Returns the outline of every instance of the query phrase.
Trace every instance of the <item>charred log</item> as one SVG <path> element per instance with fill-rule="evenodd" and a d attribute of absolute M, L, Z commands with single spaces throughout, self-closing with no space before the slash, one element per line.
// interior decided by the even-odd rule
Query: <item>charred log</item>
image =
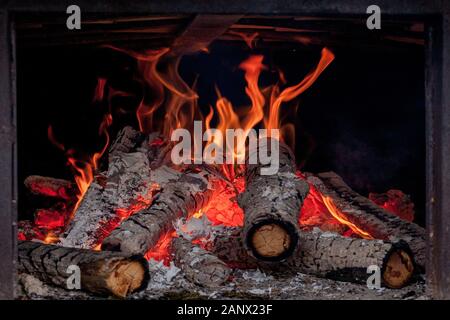
<path fill-rule="evenodd" d="M 425 229 L 414 223 L 403 220 L 380 207 L 367 198 L 360 195 L 351 189 L 338 175 L 332 172 L 321 173 L 316 175 L 320 180 L 314 177 L 308 178 L 321 192 L 330 196 L 334 199 L 337 206 L 342 205 L 350 209 L 343 209 L 342 212 L 350 221 L 358 227 L 368 231 L 374 238 L 394 241 L 403 240 L 408 243 L 414 255 L 414 259 L 419 267 L 424 268 L 425 264 L 426 240 L 426 233 Z"/>
<path fill-rule="evenodd" d="M 207 287 L 218 287 L 226 282 L 230 276 L 231 270 L 225 263 L 216 256 L 209 252 L 191 243 L 192 242 L 181 237 L 177 237 L 172 240 L 171 247 L 171 251 L 174 258 L 174 262 L 184 273 L 187 279 L 199 285 Z"/>
<path fill-rule="evenodd" d="M 120 297 L 125 297 L 130 293 L 146 288 L 149 278 L 148 264 L 142 256 L 127 257 L 118 253 L 92 251 L 88 250 L 62 247 L 27 241 L 19 241 L 18 250 L 18 263 L 19 271 L 30 274 L 47 283 L 52 284 L 68 289 L 69 278 L 73 272 L 70 266 L 76 266 L 80 268 L 81 289 L 94 293 L 112 295 Z"/>
<path fill-rule="evenodd" d="M 296 249 L 298 242 L 298 221 L 300 209 L 309 189 L 308 184 L 295 175 L 296 169 L 294 156 L 288 146 L 272 138 L 268 143 L 279 143 L 279 168 L 277 173 L 265 175 L 261 173 L 265 166 L 261 164 L 251 164 L 248 160 L 258 152 L 257 148 L 250 149 L 247 159 L 245 176 L 246 182 L 246 191 L 239 196 L 238 202 L 245 213 L 244 231 L 245 237 L 245 244 L 250 253 L 255 257 L 262 260 L 281 260 L 291 255 Z"/>
<path fill-rule="evenodd" d="M 141 145 L 145 138 L 145 135 L 131 127 L 127 126 L 120 130 L 116 137 L 116 138 L 109 148 L 109 152 L 108 153 L 109 157 L 113 157 L 118 153 L 128 153 L 133 151 L 137 146 Z"/>
<path fill-rule="evenodd" d="M 117 214 L 117 209 L 125 209 L 135 205 L 136 199 L 146 199 L 150 197 L 154 186 L 150 178 L 149 160 L 147 156 L 146 144 L 142 142 L 137 133 L 126 127 L 118 136 L 117 141 L 113 143 L 109 157 L 108 170 L 101 174 L 97 174 L 84 195 L 69 225 L 64 234 L 61 244 L 68 247 L 91 248 L 95 247 L 102 238 L 103 228 L 113 222 L 119 222 L 120 218 Z M 132 143 L 142 143 L 141 147 Z"/>
<path fill-rule="evenodd" d="M 224 230 L 224 236 L 216 236 L 213 242 L 208 247 L 215 255 L 231 266 L 242 268 L 260 268 L 267 271 L 299 272 L 336 280 L 360 283 L 365 283 L 369 275 L 367 271 L 369 266 L 376 266 L 380 270 L 382 284 L 390 288 L 401 288 L 408 283 L 414 271 L 414 262 L 411 251 L 407 243 L 403 241 L 392 242 L 380 240 L 371 240 L 343 237 L 333 233 L 325 233 L 314 230 L 313 232 L 299 232 L 299 246 L 292 256 L 280 263 L 263 262 L 248 255 L 244 247 L 242 230 L 235 228 L 229 228 Z"/>
<path fill-rule="evenodd" d="M 106 238 L 103 241 L 102 246 L 105 250 L 118 251 L 128 254 L 144 254 L 149 250 L 154 247 L 161 236 L 172 229 L 175 221 L 180 218 L 186 218 L 202 208 L 208 203 L 211 191 L 206 173 L 188 173 L 167 175 L 167 172 L 173 172 L 173 170 L 163 167 L 155 172 L 161 172 L 159 180 L 167 179 L 161 183 L 161 192 L 156 195 L 151 206 L 136 213 L 127 219 Z"/>
<path fill-rule="evenodd" d="M 26 187 L 32 194 L 44 197 L 52 197 L 64 200 L 69 201 L 76 197 L 77 191 L 78 191 L 75 184 L 71 182 L 66 180 L 49 177 L 40 176 L 36 175 L 33 175 L 26 178 L 24 182 Z"/>

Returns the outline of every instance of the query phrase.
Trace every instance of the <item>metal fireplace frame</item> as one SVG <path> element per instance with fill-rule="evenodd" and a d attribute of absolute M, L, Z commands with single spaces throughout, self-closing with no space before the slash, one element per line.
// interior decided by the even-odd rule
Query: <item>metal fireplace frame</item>
<path fill-rule="evenodd" d="M 318 0 L 314 1 L 302 0 L 248 0 L 244 1 L 222 0 L 166 0 L 162 1 L 140 0 L 129 1 L 85 0 L 70 1 L 64 0 L 24 0 L 10 1 L 0 0 L 0 299 L 13 299 L 16 283 L 17 241 L 17 208 L 16 123 L 16 71 L 14 18 L 26 12 L 41 13 L 58 12 L 65 16 L 67 7 L 72 4 L 78 4 L 83 12 L 131 13 L 148 14 L 162 13 L 215 14 L 252 14 L 327 15 L 335 17 L 344 16 L 365 16 L 367 7 L 372 4 L 377 4 L 381 9 L 381 14 L 394 17 L 416 16 L 426 20 L 426 36 L 425 87 L 426 109 L 426 216 L 428 241 L 427 260 L 427 287 L 432 297 L 440 299 L 450 299 L 450 1 L 442 0 L 339 0 Z"/>

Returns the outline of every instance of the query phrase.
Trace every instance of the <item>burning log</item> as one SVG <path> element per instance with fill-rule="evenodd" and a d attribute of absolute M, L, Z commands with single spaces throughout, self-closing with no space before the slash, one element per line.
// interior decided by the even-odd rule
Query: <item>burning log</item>
<path fill-rule="evenodd" d="M 117 135 L 115 140 L 109 148 L 109 154 L 108 152 L 109 158 L 113 157 L 118 153 L 127 153 L 131 152 L 139 145 L 144 141 L 145 137 L 142 133 L 129 126 L 122 128 Z M 112 162 L 111 158 L 108 162 Z"/>
<path fill-rule="evenodd" d="M 391 189 L 384 193 L 369 193 L 368 198 L 376 204 L 391 213 L 406 221 L 413 222 L 415 214 L 414 208 L 414 204 L 411 200 L 409 196 L 405 194 L 400 190 Z"/>
<path fill-rule="evenodd" d="M 180 218 L 186 218 L 202 208 L 208 203 L 210 195 L 209 181 L 204 177 L 208 175 L 205 172 L 195 173 L 172 174 L 167 176 L 168 169 L 164 170 L 164 166 L 158 171 L 162 171 L 161 175 L 166 177 L 165 183 L 161 185 L 162 191 L 156 195 L 154 200 L 151 206 L 136 213 L 128 218 L 103 241 L 102 246 L 105 250 L 118 251 L 128 254 L 144 254 L 149 250 L 154 247 L 162 235 L 170 231 L 173 227 L 175 221 Z"/>
<path fill-rule="evenodd" d="M 90 185 L 74 214 L 73 218 L 67 227 L 62 237 L 60 244 L 63 246 L 84 248 L 88 249 L 93 248 L 96 244 L 96 232 L 99 227 L 99 223 L 104 215 L 107 215 L 105 219 L 111 218 L 112 214 L 112 209 L 108 204 L 103 201 L 102 197 L 103 187 L 99 184 L 100 179 L 97 175 Z"/>
<path fill-rule="evenodd" d="M 75 198 L 77 193 L 77 189 L 75 184 L 69 181 L 50 177 L 46 177 L 37 175 L 33 175 L 26 178 L 24 182 L 26 187 L 32 194 L 45 197 L 52 197 L 64 200 L 69 201 Z"/>
<path fill-rule="evenodd" d="M 71 266 L 76 266 L 80 268 L 80 280 L 81 288 L 92 293 L 113 295 L 119 297 L 124 297 L 133 292 L 138 291 L 146 287 L 149 280 L 148 262 L 141 256 L 128 257 L 118 253 L 106 252 L 99 252 L 81 249 L 63 247 L 28 241 L 19 241 L 18 250 L 18 261 L 19 271 L 30 274 L 47 283 L 53 284 L 68 289 L 68 280 L 72 273 Z"/>
<path fill-rule="evenodd" d="M 209 252 L 195 245 L 190 241 L 181 237 L 177 237 L 172 240 L 171 246 L 171 250 L 174 260 L 175 265 L 182 269 L 187 279 L 199 285 L 207 287 L 218 287 L 227 281 L 232 270 L 221 260 L 216 256 Z"/>
<path fill-rule="evenodd" d="M 147 156 L 146 141 L 142 142 L 139 134 L 133 129 L 125 127 L 111 147 L 107 172 L 95 176 L 77 209 L 74 216 L 65 232 L 61 242 L 63 246 L 83 248 L 89 249 L 95 247 L 102 238 L 102 233 L 106 233 L 105 226 L 119 223 L 121 218 L 117 213 L 119 209 L 132 207 L 136 205 L 136 199 L 148 201 L 154 186 L 151 182 L 150 175 L 149 160 Z"/>
<path fill-rule="evenodd" d="M 360 195 L 351 189 L 338 175 L 332 172 L 316 174 L 317 178 L 309 177 L 308 180 L 312 183 L 324 194 L 326 194 L 333 198 L 338 206 L 344 200 L 346 206 L 350 206 L 352 210 L 343 210 L 342 213 L 354 224 L 358 227 L 368 231 L 374 238 L 394 241 L 403 240 L 408 243 L 414 255 L 414 259 L 419 267 L 424 268 L 425 264 L 426 240 L 426 233 L 425 229 L 412 222 L 403 220 L 380 207 L 370 200 Z"/>
<path fill-rule="evenodd" d="M 410 279 L 414 271 L 414 261 L 407 243 L 403 241 L 391 242 L 376 240 L 359 239 L 343 237 L 333 233 L 310 232 L 300 234 L 301 247 L 294 256 L 286 261 L 287 266 L 292 269 L 306 273 L 337 280 L 361 283 L 365 283 L 368 277 L 368 270 L 369 266 L 377 266 L 381 272 L 381 280 L 384 285 L 390 288 L 400 288 L 406 285 Z"/>
<path fill-rule="evenodd" d="M 281 260 L 289 256 L 295 251 L 298 241 L 298 221 L 300 209 L 309 189 L 308 184 L 295 175 L 296 169 L 294 156 L 288 146 L 271 138 L 270 143 L 279 143 L 279 169 L 277 173 L 268 175 L 260 174 L 265 165 L 257 164 L 250 164 L 248 160 L 258 152 L 257 148 L 249 150 L 245 175 L 246 183 L 246 190 L 238 197 L 238 203 L 245 213 L 244 231 L 245 237 L 245 244 L 250 253 L 255 257 L 262 260 Z"/>
<path fill-rule="evenodd" d="M 392 242 L 380 240 L 372 240 L 344 237 L 337 234 L 326 232 L 325 233 L 315 230 L 311 232 L 299 231 L 299 247 L 286 261 L 276 264 L 255 259 L 248 255 L 243 243 L 242 229 L 234 228 L 226 228 L 224 234 L 216 235 L 214 240 L 208 247 L 216 256 L 232 266 L 242 268 L 259 268 L 269 271 L 284 271 L 299 272 L 336 280 L 359 283 L 365 283 L 369 275 L 367 271 L 369 266 L 376 266 L 380 270 L 382 284 L 390 288 L 401 288 L 408 283 L 414 271 L 414 262 L 411 252 L 407 243 L 403 241 Z"/>

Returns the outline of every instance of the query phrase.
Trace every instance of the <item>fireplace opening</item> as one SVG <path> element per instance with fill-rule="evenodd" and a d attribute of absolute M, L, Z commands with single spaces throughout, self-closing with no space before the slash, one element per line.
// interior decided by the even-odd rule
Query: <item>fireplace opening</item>
<path fill-rule="evenodd" d="M 130 17 L 106 17 L 93 15 L 82 33 L 74 35 L 55 26 L 54 18 L 30 17 L 18 22 L 17 61 L 19 236 L 25 251 L 35 248 L 27 241 L 64 246 L 61 255 L 81 248 L 103 253 L 102 261 L 121 260 L 116 270 L 133 275 L 125 287 L 115 285 L 124 279 L 112 279 L 113 287 L 98 288 L 88 282 L 83 285 L 86 292 L 124 296 L 148 286 L 148 267 L 144 259 L 130 259 L 137 255 L 181 269 L 186 279 L 201 286 L 226 285 L 235 269 L 258 269 L 267 274 L 307 273 L 323 278 L 366 284 L 368 266 L 380 264 L 383 285 L 389 288 L 404 288 L 421 282 L 419 275 L 424 272 L 425 185 L 425 119 L 423 22 L 408 20 L 390 23 L 381 31 L 366 30 L 364 19 L 353 18 L 264 16 L 217 17 L 199 21 L 189 15 Z M 265 177 L 244 156 L 242 164 L 174 164 L 170 154 L 175 144 L 169 141 L 173 131 L 180 128 L 194 132 L 194 120 L 201 121 L 203 128 L 234 129 L 280 129 L 280 174 Z M 345 255 L 357 256 L 354 265 L 336 258 L 337 248 Z M 252 152 L 248 144 L 243 149 L 230 151 L 236 161 L 243 151 Z M 51 275 L 44 275 L 48 283 L 61 286 Z M 214 34 L 211 29 L 217 33 L 205 44 L 205 35 Z M 205 274 L 197 275 L 194 268 L 202 268 Z M 323 263 L 308 263 L 320 256 Z M 41 271 L 29 270 L 34 276 Z"/>

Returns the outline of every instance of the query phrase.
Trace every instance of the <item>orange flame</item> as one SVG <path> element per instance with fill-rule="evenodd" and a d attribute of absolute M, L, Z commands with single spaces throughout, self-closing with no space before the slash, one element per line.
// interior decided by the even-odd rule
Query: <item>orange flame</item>
<path fill-rule="evenodd" d="M 321 194 L 321 196 L 325 205 L 332 216 L 341 223 L 347 226 L 354 232 L 360 236 L 365 239 L 374 239 L 369 233 L 363 230 L 357 226 L 353 223 L 349 221 L 347 217 L 337 208 L 331 197 Z"/>
<path fill-rule="evenodd" d="M 53 244 L 58 242 L 60 238 L 51 231 L 49 231 L 45 237 L 43 241 L 44 243 L 49 244 Z"/>
<path fill-rule="evenodd" d="M 94 173 L 97 168 L 99 159 L 100 159 L 106 150 L 109 144 L 109 135 L 107 130 L 112 122 L 112 118 L 110 114 L 107 114 L 104 118 L 100 126 L 99 133 L 105 136 L 105 141 L 104 145 L 100 151 L 95 153 L 86 160 L 76 158 L 74 149 L 70 149 L 66 151 L 67 161 L 71 168 L 75 171 L 75 175 L 74 179 L 78 189 L 77 202 L 73 210 L 73 214 L 76 211 L 82 199 L 94 177 Z M 55 139 L 51 125 L 48 130 L 48 136 L 50 141 L 63 150 L 65 150 L 64 146 Z"/>
<path fill-rule="evenodd" d="M 217 145 L 222 145 L 225 141 L 224 137 L 227 129 L 242 129 L 248 135 L 250 129 L 255 128 L 262 120 L 265 129 L 281 129 L 281 138 L 292 146 L 295 144 L 295 127 L 290 123 L 282 124 L 280 120 L 280 111 L 282 103 L 291 101 L 309 88 L 326 68 L 334 60 L 334 55 L 329 49 L 325 48 L 322 51 L 321 58 L 316 68 L 301 81 L 297 84 L 281 91 L 279 85 L 275 85 L 264 88 L 260 88 L 258 83 L 261 72 L 266 68 L 263 63 L 264 56 L 260 55 L 252 55 L 246 60 L 241 63 L 239 67 L 245 72 L 245 78 L 247 85 L 245 91 L 251 102 L 251 106 L 246 109 L 240 117 L 236 112 L 232 104 L 224 96 L 223 98 L 217 88 L 218 98 L 216 105 L 216 110 L 218 118 L 218 122 L 217 129 L 222 132 L 222 136 L 214 136 L 212 140 L 208 141 L 207 145 L 213 143 Z M 225 150 L 233 155 L 234 159 L 242 160 L 246 148 L 245 143 L 235 143 L 235 150 Z M 215 111 L 211 108 L 209 113 L 205 120 L 205 125 L 208 130 L 211 127 L 211 123 Z M 226 165 L 223 165 L 224 173 L 232 179 L 234 178 L 234 168 L 230 168 Z M 264 93 L 270 93 L 270 98 L 267 115 L 264 111 L 266 104 Z M 280 81 L 280 85 L 286 82 L 283 72 L 279 69 Z"/>
<path fill-rule="evenodd" d="M 164 88 L 162 84 L 158 79 L 157 74 L 157 66 L 160 59 L 167 51 L 167 49 L 163 50 L 147 52 L 147 60 L 139 60 L 139 68 L 141 69 L 145 83 L 149 86 L 153 96 L 153 100 L 147 104 L 143 99 L 137 109 L 136 114 L 138 121 L 140 130 L 143 132 L 148 133 L 153 129 L 153 117 L 154 113 L 162 104 L 164 100 Z"/>
<path fill-rule="evenodd" d="M 281 104 L 284 102 L 287 102 L 293 99 L 305 91 L 316 81 L 319 76 L 334 59 L 334 55 L 328 48 L 324 48 L 321 54 L 321 58 L 317 66 L 314 71 L 307 75 L 301 82 L 294 86 L 289 87 L 285 89 L 279 94 L 275 91 L 271 92 L 274 94 L 272 100 L 273 100 L 270 107 L 268 116 L 265 120 L 265 124 L 267 129 L 271 129 L 280 128 L 281 125 L 279 116 Z"/>

